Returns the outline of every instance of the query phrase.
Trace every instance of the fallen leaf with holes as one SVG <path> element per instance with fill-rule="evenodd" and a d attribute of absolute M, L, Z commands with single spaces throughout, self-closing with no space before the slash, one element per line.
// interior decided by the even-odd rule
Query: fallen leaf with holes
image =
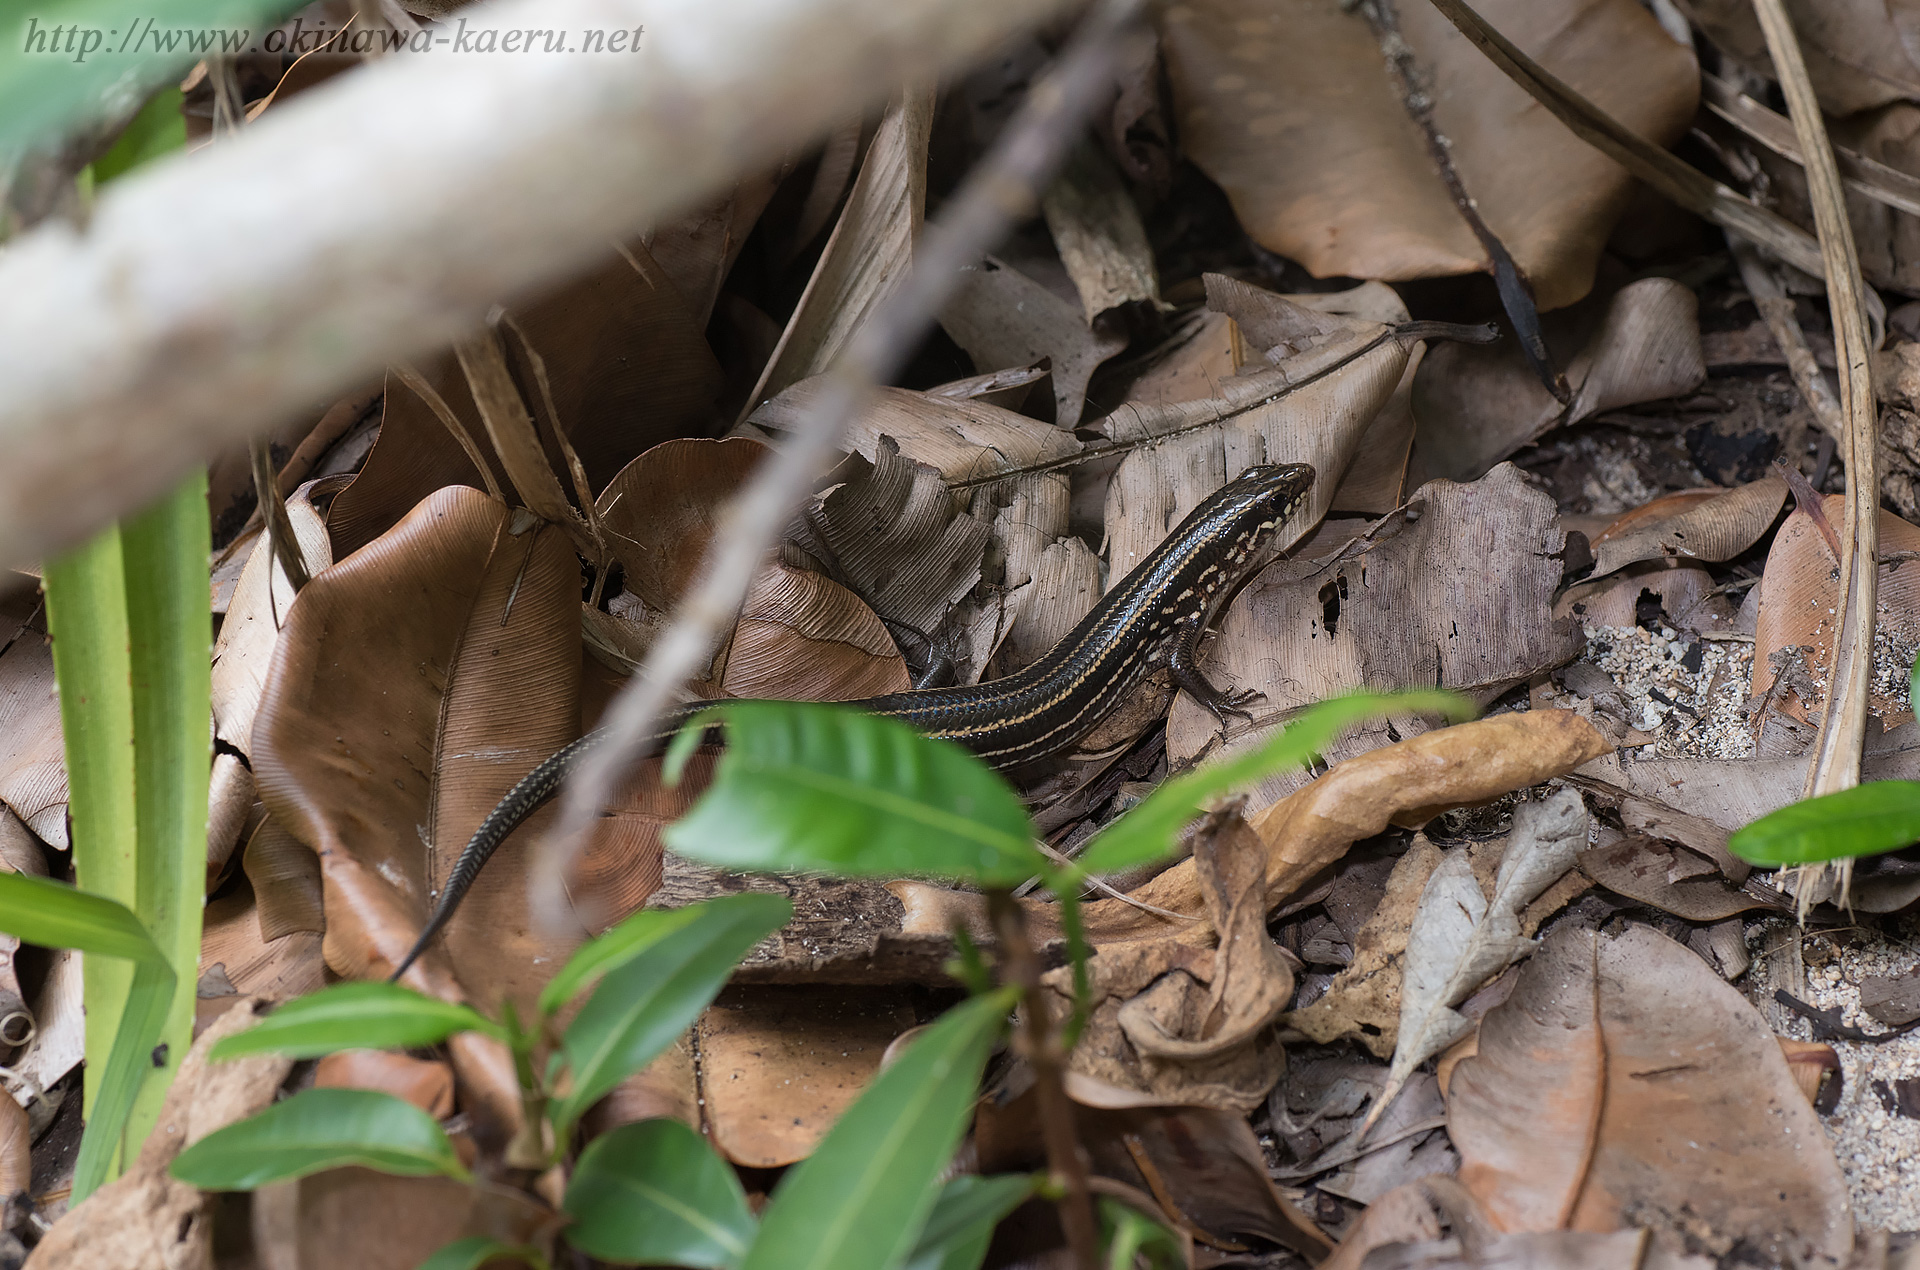
<path fill-rule="evenodd" d="M 1380 45 L 1361 13 L 1302 2 L 1258 6 L 1242 0 L 1189 0 L 1166 11 L 1161 30 L 1182 144 L 1197 165 L 1228 193 L 1240 221 L 1262 246 L 1304 264 L 1314 275 L 1403 280 L 1481 271 L 1487 259 L 1436 172 L 1428 149 L 1382 65 Z M 1403 5 L 1398 17 L 1421 74 L 1430 76 L 1434 117 L 1466 189 L 1536 291 L 1542 309 L 1560 308 L 1587 293 L 1604 242 L 1632 193 L 1626 172 L 1575 137 L 1428 6 Z M 1493 0 L 1477 10 L 1530 55 L 1637 133 L 1665 146 L 1681 137 L 1695 111 L 1699 76 L 1692 56 L 1631 0 L 1563 0 L 1534 4 Z"/>
<path fill-rule="evenodd" d="M 1824 703 L 1834 635 L 1839 626 L 1837 563 L 1824 535 L 1803 511 L 1792 512 L 1774 538 L 1761 580 L 1754 648 L 1752 693 L 1795 718 L 1806 721 Z M 1920 645 L 1920 559 L 1880 566 L 1875 663 L 1890 659 L 1899 665 L 1876 668 L 1870 681 L 1869 710 L 1890 726 L 1902 722 L 1913 713 L 1906 699 L 1912 652 L 1888 654 L 1883 645 L 1906 651 Z M 1879 551 L 1883 557 L 1891 553 L 1920 551 L 1920 528 L 1884 510 L 1879 513 Z M 1798 645 L 1812 649 L 1801 664 L 1809 673 L 1806 679 L 1776 686 L 1775 654 Z M 1844 496 L 1832 495 L 1821 500 L 1824 513 L 1837 531 L 1846 512 Z"/>
<path fill-rule="evenodd" d="M 1564 370 L 1575 397 L 1567 406 L 1554 399 L 1529 367 L 1514 340 L 1489 345 L 1439 344 L 1427 355 L 1415 380 L 1413 396 L 1417 419 L 1413 483 L 1437 477 L 1469 481 L 1553 428 L 1570 425 L 1620 407 L 1685 394 L 1701 384 L 1706 376 L 1698 323 L 1698 300 L 1693 290 L 1671 279 L 1649 278 L 1628 284 L 1609 297 L 1595 296 L 1567 311 L 1546 315 L 1541 322 L 1550 347 L 1579 349 Z"/>
<path fill-rule="evenodd" d="M 1092 1010 L 1086 1030 L 1068 1059 L 1074 1070 L 1116 1087 L 1137 1091 L 1163 1103 L 1210 1106 L 1245 1114 L 1263 1101 L 1278 1071 L 1278 1053 L 1267 1027 L 1291 1000 L 1295 976 L 1266 930 L 1265 845 L 1232 805 L 1205 818 L 1192 835 L 1192 860 L 1210 923 L 1153 943 L 1129 943 L 1094 956 L 1089 964 Z M 1050 1010 L 1062 1021 L 1073 1013 L 1073 970 L 1066 966 L 1045 975 Z M 1219 932 L 1217 947 L 1204 948 L 1213 932 Z"/>
<path fill-rule="evenodd" d="M 1641 925 L 1609 937 L 1563 925 L 1523 969 L 1513 997 L 1482 1020 L 1478 1053 L 1456 1066 L 1448 1090 L 1449 1130 L 1462 1157 L 1460 1180 L 1485 1206 L 1495 1227 L 1507 1231 L 1652 1229 L 1654 1240 L 1677 1252 L 1693 1247 L 1724 1255 L 1738 1244 L 1768 1262 L 1844 1261 L 1854 1240 L 1846 1186 L 1818 1118 L 1795 1084 L 1777 1040 L 1747 1001 L 1687 948 Z"/>
<path fill-rule="evenodd" d="M 1216 684 L 1261 692 L 1264 698 L 1252 704 L 1253 726 L 1220 747 L 1228 754 L 1256 745 L 1302 706 L 1367 685 L 1420 683 L 1455 689 L 1484 702 L 1577 654 L 1581 637 L 1571 623 L 1551 618 L 1551 600 L 1563 572 L 1558 557 L 1564 543 L 1552 500 L 1512 465 L 1504 465 L 1470 486 L 1437 481 L 1416 492 L 1405 511 L 1329 557 L 1280 560 L 1239 592 L 1218 622 L 1219 638 L 1200 660 L 1203 672 Z M 1220 726 L 1205 708 L 1182 696 L 1168 717 L 1169 761 L 1188 763 L 1214 746 Z M 1329 750 L 1328 760 L 1349 756 L 1420 728 L 1418 721 L 1372 722 Z M 1304 773 L 1292 772 L 1272 776 L 1259 788 L 1270 799 L 1303 784 Z"/>

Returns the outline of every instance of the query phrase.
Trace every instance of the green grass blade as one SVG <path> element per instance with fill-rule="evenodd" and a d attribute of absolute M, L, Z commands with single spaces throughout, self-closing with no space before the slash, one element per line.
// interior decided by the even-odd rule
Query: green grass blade
<path fill-rule="evenodd" d="M 744 1270 L 888 1270 L 912 1249 L 939 1194 L 941 1177 L 962 1135 L 974 1103 L 981 1069 L 1015 999 L 1012 989 L 1003 989 L 958 1005 L 920 1035 L 843 1114 L 812 1155 L 785 1175 L 763 1215 L 760 1232 L 744 1263 Z"/>
<path fill-rule="evenodd" d="M 1164 782 L 1141 803 L 1096 835 L 1079 857 L 1080 871 L 1091 874 L 1107 873 L 1156 860 L 1174 849 L 1180 829 L 1214 798 L 1286 768 L 1305 764 L 1356 723 L 1391 712 L 1433 713 L 1457 719 L 1470 717 L 1475 712 L 1470 702 L 1456 694 L 1438 690 L 1421 690 L 1399 693 L 1356 693 L 1326 701 L 1306 710 L 1281 733 L 1260 746 L 1222 762 L 1200 767 Z"/>
<path fill-rule="evenodd" d="M 121 535 L 130 652 L 132 721 L 135 744 L 137 915 L 174 968 L 176 988 L 161 1037 L 167 1053 L 159 1078 L 145 1082 L 128 1125 L 126 1140 L 129 1157 L 158 1120 L 165 1093 L 191 1044 L 207 865 L 207 827 L 211 740 L 210 662 L 212 641 L 208 565 L 211 542 L 205 470 L 198 471 L 155 506 L 124 523 Z"/>
<path fill-rule="evenodd" d="M 1920 781 L 1886 779 L 1791 804 L 1737 830 L 1729 839 L 1729 849 L 1741 858 L 1765 868 L 1885 853 L 1920 842 Z"/>
<path fill-rule="evenodd" d="M 489 1236 L 469 1236 L 444 1246 L 419 1265 L 416 1270 L 476 1270 L 496 1260 L 516 1259 L 536 1270 L 547 1270 L 548 1263 L 538 1250 L 530 1246 L 509 1244 Z"/>
<path fill-rule="evenodd" d="M 174 997 L 175 977 L 164 956 L 131 911 L 117 902 L 54 882 L 19 874 L 0 873 L 0 929 L 19 939 L 47 947 L 79 949 L 90 967 L 131 963 L 126 990 L 116 998 L 116 1031 L 86 1087 L 90 1103 L 75 1172 L 71 1203 L 79 1204 L 109 1176 L 135 1099 L 152 1068 L 150 1059 Z"/>
<path fill-rule="evenodd" d="M 677 909 L 644 909 L 629 916 L 612 929 L 582 946 L 544 987 L 539 997 L 538 1008 L 542 1017 L 550 1017 L 576 996 L 609 972 L 640 954 L 663 938 L 686 925 L 699 915 L 700 909 L 689 906 Z"/>
<path fill-rule="evenodd" d="M 80 889 L 138 911 L 138 890 L 131 656 L 121 532 L 116 525 L 72 552 L 48 563 L 43 582 L 59 694 L 69 792 L 69 813 L 76 883 Z M 86 1071 L 111 1075 L 108 1064 L 133 976 L 131 964 L 88 957 L 83 961 Z M 83 1110 L 91 1126 L 103 1079 L 85 1081 Z"/>
<path fill-rule="evenodd" d="M 1041 1179 L 1038 1175 L 1020 1174 L 985 1176 L 962 1174 L 947 1180 L 911 1254 L 901 1270 L 980 1270 L 997 1224 L 1035 1193 Z"/>

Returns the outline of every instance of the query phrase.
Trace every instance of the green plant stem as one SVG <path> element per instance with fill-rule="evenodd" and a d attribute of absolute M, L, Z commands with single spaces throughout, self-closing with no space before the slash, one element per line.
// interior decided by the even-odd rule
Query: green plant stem
<path fill-rule="evenodd" d="M 1021 995 L 1021 1022 L 1015 1037 L 1016 1051 L 1028 1062 L 1035 1076 L 1035 1095 L 1049 1167 L 1063 1189 L 1057 1207 L 1075 1270 L 1099 1270 L 1099 1229 L 1093 1208 L 1086 1157 L 1076 1134 L 1073 1108 L 1064 1088 L 1065 1055 L 1050 1027 L 1050 1017 L 1041 980 L 1041 963 L 1027 930 L 1025 910 L 1006 888 L 995 888 L 987 892 L 990 919 L 998 940 L 1002 983 L 1017 988 Z"/>

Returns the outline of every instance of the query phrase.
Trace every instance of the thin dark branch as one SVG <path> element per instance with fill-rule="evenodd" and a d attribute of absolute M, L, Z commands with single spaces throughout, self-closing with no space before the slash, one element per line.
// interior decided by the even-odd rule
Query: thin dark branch
<path fill-rule="evenodd" d="M 272 553 L 296 594 L 306 586 L 310 579 L 282 497 L 279 493 L 268 441 L 263 437 L 256 437 L 249 442 L 250 462 L 259 510 L 262 514 Z"/>

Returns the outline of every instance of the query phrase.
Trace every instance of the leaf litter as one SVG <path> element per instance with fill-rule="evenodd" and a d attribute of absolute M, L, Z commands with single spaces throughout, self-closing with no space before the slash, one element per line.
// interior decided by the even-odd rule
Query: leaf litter
<path fill-rule="evenodd" d="M 1429 5 L 1401 4 L 1396 22 L 1458 180 L 1533 287 L 1545 352 L 1571 393 L 1557 400 L 1510 336 L 1487 345 L 1479 324 L 1512 321 L 1361 11 L 1213 0 L 1170 7 L 1115 68 L 1111 96 L 1028 222 L 971 270 L 911 367 L 860 416 L 689 693 L 828 700 L 994 677 L 1033 662 L 1196 503 L 1254 462 L 1310 461 L 1319 479 L 1278 560 L 1231 599 L 1198 659 L 1212 681 L 1261 693 L 1250 725 L 1225 728 L 1163 676 L 1056 772 L 1020 774 L 1051 846 L 1069 854 L 1170 777 L 1246 754 L 1310 703 L 1353 688 L 1449 686 L 1488 712 L 1471 724 L 1408 715 L 1349 729 L 1307 768 L 1270 777 L 1189 827 L 1171 863 L 1102 879 L 1084 896 L 1095 1000 L 1069 1081 L 1080 1137 L 1102 1183 L 1181 1234 L 1201 1264 L 1473 1265 L 1879 1264 L 1920 1226 L 1920 1040 L 1857 1040 L 1920 1015 L 1912 851 L 1858 863 L 1848 894 L 1753 870 L 1727 853 L 1728 833 L 1799 795 L 1830 685 L 1840 582 L 1826 535 L 1786 498 L 1775 460 L 1811 482 L 1836 527 L 1849 476 L 1810 381 L 1835 361 L 1819 280 L 1783 271 L 1764 295 L 1744 248 L 1646 189 L 1535 103 Z M 198 1015 L 214 1031 L 334 977 L 378 977 L 412 938 L 460 840 L 521 772 L 590 725 L 655 641 L 717 532 L 720 505 L 819 397 L 836 353 L 905 274 L 923 226 L 1052 53 L 1045 33 L 952 85 L 887 84 L 889 106 L 609 251 L 592 271 L 500 310 L 484 329 L 276 432 L 279 484 L 316 581 L 296 601 L 251 527 L 217 564 L 216 762 Z M 804 1159 L 902 1038 L 941 1013 L 956 923 L 986 933 L 981 897 L 926 882 L 732 877 L 664 855 L 661 835 L 708 776 L 703 755 L 680 790 L 661 790 L 650 764 L 625 785 L 582 883 L 611 915 L 749 888 L 791 895 L 797 914 L 682 1041 L 588 1116 L 587 1134 L 663 1114 L 702 1129 L 750 1181 Z M 1898 198 L 1920 172 L 1911 22 L 1852 3 L 1788 6 L 1842 153 L 1864 273 L 1892 310 L 1880 365 L 1882 556 L 1864 776 L 1920 778 L 1907 674 L 1920 645 L 1917 400 L 1920 224 Z M 1806 228 L 1811 206 L 1760 33 L 1743 3 L 1481 5 L 1480 15 L 1617 121 Z M 513 1188 L 483 1205 L 443 1184 L 342 1170 L 253 1201 L 261 1264 L 364 1265 L 447 1233 L 537 1232 L 545 1203 Z M 41 625 L 12 595 L 0 664 L 0 786 L 8 840 L 48 873 L 67 868 L 58 717 Z M 534 931 L 522 892 L 533 821 L 414 980 L 449 998 L 527 1003 L 578 937 Z M 503 1055 L 472 1036 L 430 1055 L 366 1054 L 323 1065 L 319 1084 L 398 1090 L 446 1121 L 473 1158 L 497 1158 L 518 1113 Z M 77 974 L 26 948 L 9 985 L 34 1003 L 42 1034 L 1 1056 L 37 1139 L 29 1194 L 58 1215 L 60 1135 L 78 1113 Z M 1039 1165 L 1026 1066 L 1010 1055 L 995 1066 L 961 1160 L 989 1170 Z M 256 66 L 238 80 L 257 109 L 306 85 Z M 205 1196 L 179 1194 L 146 1215 L 215 1214 Z M 220 478 L 218 510 L 245 521 L 243 484 Z M 1057 937 L 1058 911 L 1028 897 L 1035 932 Z M 80 1229 L 67 1222 L 41 1241 L 46 1264 Z M 1072 973 L 1059 968 L 1047 999 L 1066 1016 Z M 1046 1244 L 1022 1209 L 1002 1231 Z M 353 1213 L 365 1238 L 328 1243 Z"/>

